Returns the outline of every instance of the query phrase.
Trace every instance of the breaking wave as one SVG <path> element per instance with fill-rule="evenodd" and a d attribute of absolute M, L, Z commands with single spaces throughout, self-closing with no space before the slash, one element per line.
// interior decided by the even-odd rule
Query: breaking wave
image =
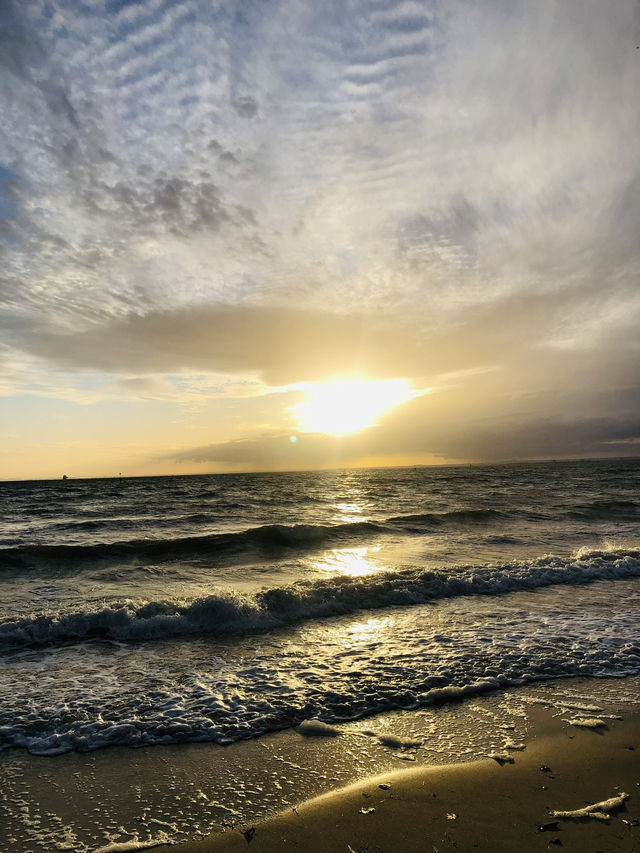
<path fill-rule="evenodd" d="M 597 550 L 583 549 L 569 558 L 551 556 L 505 565 L 468 566 L 444 570 L 409 569 L 383 572 L 361 577 L 334 576 L 330 578 L 263 590 L 252 596 L 221 592 L 189 601 L 111 602 L 95 609 L 67 610 L 52 614 L 37 613 L 26 617 L 5 619 L 0 624 L 0 648 L 9 649 L 79 641 L 92 638 L 137 641 L 202 634 L 241 634 L 260 631 L 305 620 L 352 613 L 367 609 L 423 604 L 445 598 L 472 595 L 495 596 L 510 592 L 560 584 L 580 585 L 602 580 L 614 580 L 640 576 L 640 550 L 625 549 Z"/>

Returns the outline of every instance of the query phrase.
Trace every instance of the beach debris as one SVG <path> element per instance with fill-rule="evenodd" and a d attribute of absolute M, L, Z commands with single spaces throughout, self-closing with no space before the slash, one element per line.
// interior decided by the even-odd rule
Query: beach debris
<path fill-rule="evenodd" d="M 512 764 L 516 762 L 513 757 L 507 753 L 492 753 L 487 756 L 492 759 L 502 766 L 502 765 L 507 764 Z"/>
<path fill-rule="evenodd" d="M 387 783 L 383 783 L 378 785 L 378 788 L 382 790 L 388 790 L 391 788 L 391 784 Z"/>
<path fill-rule="evenodd" d="M 542 772 L 548 773 L 552 772 L 551 768 L 549 766 L 545 765 L 541 765 L 538 769 Z"/>
<path fill-rule="evenodd" d="M 630 827 L 635 827 L 640 825 L 640 821 L 636 818 L 632 818 L 628 819 L 622 818 L 622 822 L 626 825 Z"/>
<path fill-rule="evenodd" d="M 554 839 L 550 839 L 548 843 L 550 845 L 563 846 L 562 842 L 560 839 L 556 838 Z"/>
<path fill-rule="evenodd" d="M 538 832 L 551 832 L 559 830 L 559 823 L 556 821 L 552 822 L 549 822 L 538 826 Z"/>
<path fill-rule="evenodd" d="M 569 723 L 569 725 L 577 727 L 594 729 L 607 727 L 607 723 L 602 718 L 588 717 L 577 718 L 564 721 Z"/>
<path fill-rule="evenodd" d="M 447 813 L 446 815 L 446 819 L 449 820 L 456 820 L 458 819 L 458 815 L 455 813 Z"/>
<path fill-rule="evenodd" d="M 248 844 L 251 842 L 255 834 L 255 827 L 251 827 L 244 831 L 243 830 L 243 834 Z"/>
<path fill-rule="evenodd" d="M 304 736 L 325 736 L 332 737 L 339 736 L 342 732 L 337 728 L 318 720 L 312 719 L 303 721 L 296 729 L 298 733 Z"/>
<path fill-rule="evenodd" d="M 367 808 L 365 808 L 364 807 L 359 810 L 361 814 L 367 815 L 375 812 L 377 810 L 373 807 Z"/>
<path fill-rule="evenodd" d="M 592 818 L 605 821 L 609 820 L 611 816 L 610 812 L 614 811 L 622 807 L 624 803 L 630 796 L 623 792 L 619 795 L 597 803 L 591 804 L 579 809 L 563 811 L 553 810 L 551 813 L 553 817 L 572 819 Z"/>

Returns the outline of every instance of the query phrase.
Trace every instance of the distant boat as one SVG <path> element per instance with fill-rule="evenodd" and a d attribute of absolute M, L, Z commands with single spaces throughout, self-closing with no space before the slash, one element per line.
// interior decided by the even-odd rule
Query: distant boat
<path fill-rule="evenodd" d="M 63 480 L 67 480 L 68 478 L 69 477 L 65 474 L 63 474 L 62 479 Z"/>

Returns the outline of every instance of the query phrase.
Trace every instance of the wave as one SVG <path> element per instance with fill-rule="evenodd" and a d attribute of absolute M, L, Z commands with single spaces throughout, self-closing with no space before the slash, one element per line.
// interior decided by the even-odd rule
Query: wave
<path fill-rule="evenodd" d="M 30 544 L 1 549 L 0 554 L 0 568 L 10 568 L 28 567 L 51 563 L 72 565 L 80 563 L 114 561 L 173 560 L 181 558 L 204 558 L 208 557 L 238 555 L 244 552 L 258 551 L 271 553 L 286 549 L 303 549 L 321 546 L 330 542 L 384 533 L 385 527 L 372 521 L 337 525 L 322 525 L 300 524 L 290 526 L 277 524 L 260 526 L 239 532 L 219 533 L 164 539 L 143 539 L 112 542 L 73 545 L 59 544 Z"/>
<path fill-rule="evenodd" d="M 508 513 L 488 508 L 486 509 L 463 509 L 450 511 L 442 513 L 423 513 L 390 517 L 384 522 L 388 525 L 402 528 L 410 532 L 415 531 L 419 532 L 431 528 L 449 524 L 459 524 L 459 525 L 488 523 L 493 521 L 504 520 L 508 518 Z"/>
<path fill-rule="evenodd" d="M 71 610 L 6 619 L 0 623 L 0 647 L 5 650 L 97 638 L 127 641 L 142 641 L 190 635 L 251 633 L 306 620 L 393 606 L 410 606 L 457 596 L 474 595 L 496 595 L 554 585 L 581 585 L 596 581 L 640 577 L 640 549 L 587 550 L 583 549 L 569 558 L 551 556 L 505 565 L 468 566 L 445 570 L 410 569 L 383 572 L 363 577 L 335 577 L 264 590 L 252 596 L 222 592 L 190 601 L 154 601 L 141 603 L 128 600 L 110 603 L 96 609 Z"/>
<path fill-rule="evenodd" d="M 237 532 L 217 533 L 174 538 L 136 539 L 101 543 L 79 544 L 27 544 L 0 549 L 0 569 L 34 568 L 54 563 L 56 567 L 101 562 L 124 561 L 166 561 L 180 559 L 211 559 L 257 553 L 275 555 L 284 550 L 306 550 L 393 533 L 421 533 L 445 525 L 481 524 L 506 518 L 505 514 L 493 509 L 462 509 L 441 513 L 429 513 L 395 516 L 377 521 L 370 520 L 330 525 L 326 524 L 264 525 Z"/>
<path fill-rule="evenodd" d="M 574 505 L 567 513 L 568 517 L 578 520 L 615 521 L 637 521 L 640 517 L 640 503 L 631 499 L 624 500 L 618 499 L 605 499 Z"/>

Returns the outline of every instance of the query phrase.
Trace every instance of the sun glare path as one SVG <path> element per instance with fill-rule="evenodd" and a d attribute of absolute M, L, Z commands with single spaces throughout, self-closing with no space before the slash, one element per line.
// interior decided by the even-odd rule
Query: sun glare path
<path fill-rule="evenodd" d="M 316 563 L 317 567 L 331 574 L 336 574 L 353 577 L 359 577 L 375 573 L 381 570 L 381 566 L 372 555 L 376 554 L 382 549 L 380 545 L 371 546 L 333 549 L 324 553 L 321 560 Z"/>
<path fill-rule="evenodd" d="M 428 390 L 414 390 L 408 379 L 396 379 L 376 381 L 367 381 L 353 378 L 307 386 L 307 399 L 290 408 L 300 432 L 321 433 L 339 436 L 357 432 L 376 425 L 378 420 L 383 413 L 392 408 L 428 392 Z"/>

